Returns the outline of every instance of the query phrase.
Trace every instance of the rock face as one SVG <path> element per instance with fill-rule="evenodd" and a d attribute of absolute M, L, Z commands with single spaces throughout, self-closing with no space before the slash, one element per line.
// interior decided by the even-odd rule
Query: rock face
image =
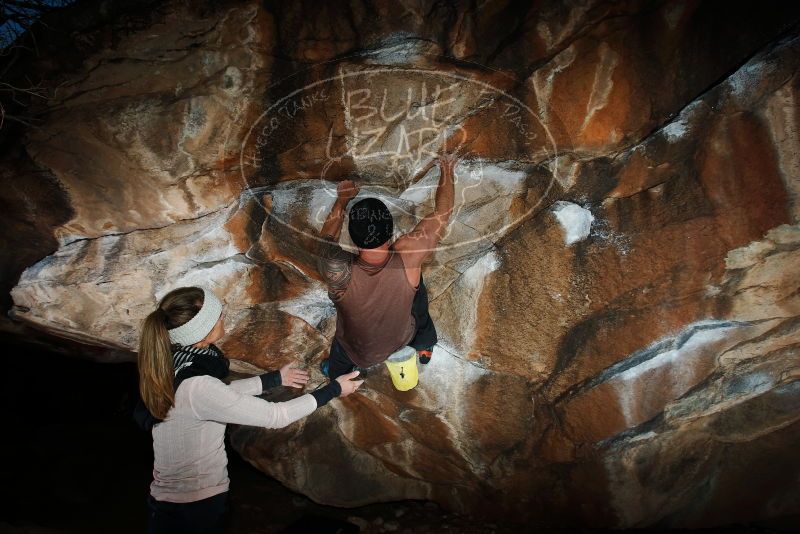
<path fill-rule="evenodd" d="M 15 321 L 120 355 L 136 350 L 139 323 L 166 291 L 184 285 L 210 284 L 225 301 L 228 333 L 221 346 L 247 373 L 295 361 L 311 369 L 314 383 L 333 334 L 335 313 L 315 268 L 316 235 L 334 199 L 336 181 L 357 174 L 364 193 L 385 199 L 403 232 L 431 210 L 438 171 L 431 164 L 438 150 L 460 148 L 455 214 L 443 242 L 423 271 L 441 341 L 412 392 L 395 391 L 384 368 L 372 369 L 364 389 L 283 430 L 232 427 L 231 444 L 255 466 L 317 501 L 344 506 L 403 499 L 432 499 L 454 510 L 546 525 L 704 527 L 800 513 L 800 137 L 800 42 L 798 6 L 685 2 L 543 2 L 528 6 L 496 1 L 475 10 L 426 1 L 411 6 L 383 1 L 346 4 L 229 2 L 201 7 L 169 1 L 135 25 L 130 16 L 70 38 L 97 43 L 71 71 L 37 63 L 53 79 L 53 97 L 31 109 L 42 120 L 2 154 L 4 218 L 24 231 L 3 239 L 22 253 L 3 260 L 5 288 L 12 288 Z"/>

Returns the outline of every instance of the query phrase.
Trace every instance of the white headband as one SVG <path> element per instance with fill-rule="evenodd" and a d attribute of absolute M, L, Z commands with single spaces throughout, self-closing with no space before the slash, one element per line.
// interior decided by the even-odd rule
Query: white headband
<path fill-rule="evenodd" d="M 168 330 L 170 341 L 181 345 L 191 345 L 200 341 L 206 337 L 214 327 L 220 317 L 222 310 L 222 304 L 213 292 L 205 288 L 201 288 L 204 294 L 204 299 L 202 307 L 194 317 L 184 324 L 178 327 Z"/>

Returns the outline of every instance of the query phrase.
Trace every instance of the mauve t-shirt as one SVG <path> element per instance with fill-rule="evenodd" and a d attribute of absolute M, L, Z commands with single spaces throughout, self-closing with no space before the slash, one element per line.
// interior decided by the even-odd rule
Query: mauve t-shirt
<path fill-rule="evenodd" d="M 384 361 L 388 356 L 411 341 L 415 330 L 415 321 L 410 310 L 416 291 L 408 280 L 401 254 L 395 251 L 391 251 L 384 265 L 372 265 L 358 258 L 353 261 L 351 278 L 343 295 L 334 302 L 337 312 L 336 338 L 353 362 L 360 367 L 368 367 Z"/>

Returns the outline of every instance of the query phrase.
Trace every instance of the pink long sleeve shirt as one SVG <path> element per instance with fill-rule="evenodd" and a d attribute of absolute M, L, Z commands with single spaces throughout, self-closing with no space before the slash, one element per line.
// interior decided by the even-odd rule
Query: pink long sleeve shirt
<path fill-rule="evenodd" d="M 150 487 L 151 494 L 156 500 L 180 503 L 191 502 L 207 498 L 228 490 L 227 457 L 224 444 L 225 427 L 227 423 L 274 428 L 284 427 L 312 413 L 318 407 L 315 399 L 310 393 L 285 402 L 273 403 L 254 396 L 262 393 L 262 381 L 258 376 L 234 381 L 227 385 L 212 376 L 204 375 L 187 378 L 179 386 L 175 395 L 175 402 L 164 421 L 155 425 L 152 430 L 154 454 L 153 482 Z"/>

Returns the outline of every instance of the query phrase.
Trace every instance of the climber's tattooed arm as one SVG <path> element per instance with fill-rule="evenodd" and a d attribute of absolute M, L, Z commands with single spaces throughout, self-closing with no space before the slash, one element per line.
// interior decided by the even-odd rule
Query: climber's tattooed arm
<path fill-rule="evenodd" d="M 344 180 L 337 185 L 337 197 L 320 231 L 321 236 L 332 236 L 334 240 L 338 240 L 343 222 L 347 204 L 351 200 L 358 194 L 359 189 L 353 180 Z"/>
<path fill-rule="evenodd" d="M 329 295 L 332 300 L 338 300 L 345 292 L 351 278 L 353 255 L 343 250 L 337 243 L 332 235 L 325 235 L 319 256 L 319 271 L 328 286 L 328 291 Z"/>
<path fill-rule="evenodd" d="M 341 181 L 337 186 L 337 197 L 321 229 L 322 240 L 318 252 L 318 268 L 319 272 L 327 284 L 329 297 L 333 300 L 338 300 L 345 293 L 351 277 L 353 257 L 351 253 L 342 250 L 338 243 L 338 239 L 341 232 L 346 206 L 358 193 L 359 189 L 356 183 L 349 179 Z"/>

